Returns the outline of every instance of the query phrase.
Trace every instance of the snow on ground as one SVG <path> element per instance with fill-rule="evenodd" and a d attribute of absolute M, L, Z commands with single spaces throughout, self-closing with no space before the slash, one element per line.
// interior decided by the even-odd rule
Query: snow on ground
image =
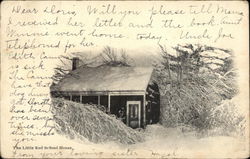
<path fill-rule="evenodd" d="M 57 136 L 57 143 L 53 143 L 56 145 L 61 145 L 72 146 L 73 150 L 65 150 L 63 156 L 60 156 L 60 158 L 64 157 L 87 158 L 94 158 L 98 157 L 107 158 L 173 158 L 177 158 L 181 157 L 188 158 L 217 158 L 221 157 L 236 158 L 244 158 L 248 156 L 248 147 L 244 144 L 244 140 L 236 138 L 223 136 L 206 137 L 204 138 L 196 137 L 196 133 L 193 132 L 185 133 L 182 132 L 181 128 L 165 128 L 160 125 L 150 125 L 145 129 L 146 139 L 144 142 L 133 144 L 129 144 L 127 145 L 116 142 L 107 142 L 95 144 L 87 140 L 83 141 L 83 140 L 80 141 L 76 139 L 73 140 L 65 138 L 64 136 Z"/>
<path fill-rule="evenodd" d="M 64 157 L 89 158 L 93 157 L 120 158 L 167 158 L 172 157 L 176 158 L 180 157 L 189 158 L 199 158 L 238 157 L 236 158 L 248 157 L 248 140 L 227 136 L 215 136 L 203 137 L 194 130 L 190 128 L 182 126 L 175 128 L 167 128 L 158 124 L 152 125 L 148 125 L 146 129 L 139 132 L 127 127 L 121 122 L 94 108 L 86 106 L 84 107 L 75 103 L 66 101 L 67 107 L 59 107 L 55 114 L 68 126 L 66 131 L 65 127 L 62 123 L 63 132 L 75 132 L 73 133 L 69 133 L 75 137 L 67 138 L 65 136 L 57 134 L 52 140 L 58 142 L 52 143 L 55 145 L 62 145 L 71 146 L 72 150 L 63 150 L 64 155 L 54 157 Z M 145 136 L 144 140 L 137 139 L 137 137 Z M 53 157 L 50 153 L 49 156 L 44 155 L 44 157 Z M 86 135 L 85 129 L 90 130 Z M 91 142 L 91 140 L 100 142 L 95 143 Z M 134 144 L 129 144 L 132 139 Z M 97 140 L 93 140 L 94 136 Z M 76 136 L 81 135 L 81 138 Z M 74 113 L 70 115 L 73 110 Z M 86 121 L 88 116 L 88 122 Z M 75 123 L 81 123 L 79 124 L 73 124 Z M 40 141 L 41 144 L 44 141 Z"/>
<path fill-rule="evenodd" d="M 233 155 L 237 155 L 235 157 L 239 157 L 238 155 L 242 155 L 248 150 L 246 146 L 244 151 L 244 140 L 242 139 L 232 137 L 224 136 L 202 137 L 198 137 L 195 131 L 186 132 L 182 132 L 182 128 L 165 128 L 160 125 L 149 125 L 146 130 L 148 135 L 145 142 L 136 144 L 130 147 L 137 148 L 142 148 L 155 151 L 160 152 L 164 154 L 164 152 L 168 152 L 168 154 L 172 154 L 173 157 L 191 157 L 189 158 L 198 157 L 196 158 L 205 157 L 232 157 Z"/>

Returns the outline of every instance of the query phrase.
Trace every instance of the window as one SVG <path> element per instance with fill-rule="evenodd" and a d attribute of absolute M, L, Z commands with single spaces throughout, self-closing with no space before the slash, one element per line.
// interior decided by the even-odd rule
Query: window
<path fill-rule="evenodd" d="M 64 99 L 69 100 L 70 100 L 70 96 L 63 96 Z"/>
<path fill-rule="evenodd" d="M 82 96 L 82 103 L 87 104 L 98 104 L 98 96 Z"/>
<path fill-rule="evenodd" d="M 76 102 L 80 102 L 80 95 L 73 95 L 72 97 L 72 101 Z"/>
<path fill-rule="evenodd" d="M 101 95 L 100 98 L 100 104 L 106 107 L 108 107 L 108 96 L 106 95 Z"/>
<path fill-rule="evenodd" d="M 129 104 L 130 110 L 130 114 L 131 118 L 138 118 L 138 104 Z"/>

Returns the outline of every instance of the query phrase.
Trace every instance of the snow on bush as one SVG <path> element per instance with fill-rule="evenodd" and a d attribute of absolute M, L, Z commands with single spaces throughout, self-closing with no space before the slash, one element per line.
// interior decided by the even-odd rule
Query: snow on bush
<path fill-rule="evenodd" d="M 161 94 L 161 124 L 167 127 L 178 127 L 181 125 L 192 127 L 203 134 L 208 135 L 232 135 L 239 134 L 244 128 L 245 118 L 235 110 L 240 105 L 236 102 L 234 103 L 230 101 L 239 93 L 237 82 L 238 71 L 234 66 L 233 58 L 234 58 L 232 50 L 197 44 L 185 44 L 183 45 L 178 45 L 173 48 L 177 54 L 168 53 L 170 52 L 160 45 L 162 58 L 159 64 L 155 64 L 155 78 L 159 86 Z M 215 133 L 210 134 L 211 129 Z"/>
<path fill-rule="evenodd" d="M 205 104 L 195 105 L 190 108 L 186 101 L 186 107 L 180 107 L 179 106 L 177 110 L 172 107 L 162 107 L 162 124 L 167 127 L 177 127 L 184 126 L 183 132 L 187 132 L 189 128 L 197 131 L 200 135 L 205 136 L 214 136 L 218 135 L 235 136 L 244 136 L 246 129 L 245 130 L 246 119 L 243 114 L 238 111 L 237 105 L 233 98 L 231 99 L 223 100 L 220 104 L 216 105 L 215 104 L 203 105 Z"/>
<path fill-rule="evenodd" d="M 82 104 L 69 101 L 63 99 L 55 98 L 52 103 L 53 103 L 53 110 L 54 118 L 56 126 L 57 133 L 63 134 L 73 139 L 79 139 L 83 140 L 87 139 L 91 142 L 97 143 L 109 141 L 114 141 L 119 142 L 125 144 L 132 144 L 138 142 L 140 142 L 144 140 L 142 133 L 138 131 L 126 126 L 123 122 L 117 119 L 113 116 L 108 115 L 99 109 L 94 105 Z"/>
<path fill-rule="evenodd" d="M 209 135 L 215 134 L 224 135 L 243 136 L 245 135 L 245 128 L 246 120 L 244 117 L 244 115 L 239 112 L 234 100 L 234 98 L 229 100 L 224 100 L 220 105 L 212 109 L 210 115 L 210 121 L 209 119 L 210 125 L 213 125 L 214 130 L 210 132 L 209 131 Z"/>

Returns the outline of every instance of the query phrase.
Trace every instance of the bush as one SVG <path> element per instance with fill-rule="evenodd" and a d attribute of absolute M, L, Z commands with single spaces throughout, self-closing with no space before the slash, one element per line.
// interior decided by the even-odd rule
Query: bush
<path fill-rule="evenodd" d="M 216 131 L 222 135 L 225 135 L 244 136 L 246 119 L 245 120 L 244 116 L 239 113 L 237 108 L 233 99 L 231 100 L 226 100 L 222 102 L 222 104 L 212 110 L 211 111 L 209 121 L 208 121 L 210 125 L 212 125 L 214 129 L 220 128 L 220 131 Z"/>
<path fill-rule="evenodd" d="M 161 107 L 162 111 L 161 118 L 161 123 L 168 127 L 175 127 L 183 124 L 189 126 L 193 127 L 199 132 L 203 134 L 207 134 L 213 130 L 217 130 L 212 134 L 225 135 L 231 135 L 240 134 L 240 132 L 244 132 L 244 126 L 245 118 L 237 112 L 237 107 L 232 99 L 237 93 L 237 88 L 235 84 L 235 73 L 227 73 L 223 78 L 220 76 L 212 72 L 208 73 L 204 72 L 205 73 L 194 76 L 190 78 L 186 78 L 182 83 L 182 85 L 176 85 L 172 82 L 173 86 L 169 87 L 165 95 L 161 99 Z"/>

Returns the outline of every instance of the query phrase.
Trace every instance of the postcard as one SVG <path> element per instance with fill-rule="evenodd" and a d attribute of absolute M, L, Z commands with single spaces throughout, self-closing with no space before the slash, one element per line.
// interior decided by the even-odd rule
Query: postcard
<path fill-rule="evenodd" d="M 249 157 L 249 13 L 248 3 L 244 1 L 2 1 L 1 6 L 1 157 L 6 158 L 232 158 L 242 158 Z"/>

